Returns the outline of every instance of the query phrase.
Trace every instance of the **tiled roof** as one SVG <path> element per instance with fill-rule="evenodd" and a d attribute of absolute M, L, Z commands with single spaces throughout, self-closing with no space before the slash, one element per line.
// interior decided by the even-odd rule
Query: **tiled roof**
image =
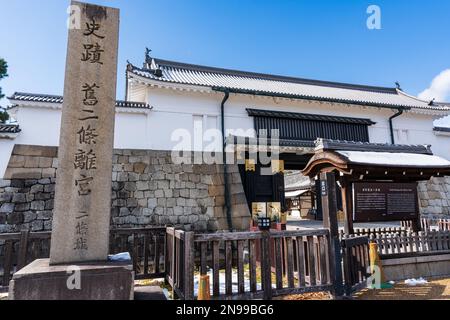
<path fill-rule="evenodd" d="M 43 94 L 24 93 L 20 92 L 16 92 L 10 97 L 8 99 L 16 101 L 48 103 L 63 104 L 63 98 L 62 96 Z M 118 100 L 116 103 L 116 107 L 131 108 L 138 108 L 148 109 L 152 108 L 146 103 L 134 102 Z"/>
<path fill-rule="evenodd" d="M 285 190 L 288 191 L 303 189 L 309 189 L 311 186 L 311 181 L 309 177 L 306 177 L 302 175 L 297 172 L 286 172 L 284 176 L 285 184 Z"/>
<path fill-rule="evenodd" d="M 245 145 L 254 146 L 260 145 L 262 142 L 257 138 L 229 135 L 226 140 L 226 143 L 230 145 L 245 144 Z M 315 148 L 315 142 L 313 141 L 300 140 L 288 139 L 278 139 L 277 142 L 279 146 L 284 147 L 294 147 Z M 269 138 L 265 142 L 269 147 L 271 144 L 271 139 Z"/>
<path fill-rule="evenodd" d="M 129 77 L 134 75 L 164 83 L 170 83 L 192 85 L 209 87 L 216 90 L 228 90 L 232 92 L 284 97 L 354 104 L 380 107 L 399 108 L 415 108 L 444 111 L 450 111 L 450 106 L 430 103 L 411 96 L 395 88 L 390 88 L 348 84 L 272 75 L 210 67 L 182 63 L 159 59 L 151 59 L 151 63 L 146 63 L 143 69 L 129 64 L 127 68 Z"/>
<path fill-rule="evenodd" d="M 315 143 L 317 149 L 329 150 L 350 151 L 377 152 L 405 153 L 414 154 L 425 154 L 432 155 L 431 146 L 429 145 L 407 145 L 374 143 L 346 141 L 326 139 L 318 138 Z"/>
<path fill-rule="evenodd" d="M 293 119 L 310 120 L 321 121 L 334 122 L 345 123 L 360 124 L 371 125 L 376 123 L 369 119 L 336 116 L 332 116 L 313 114 L 308 114 L 288 112 L 270 111 L 266 110 L 254 109 L 246 109 L 250 117 L 251 116 L 259 117 L 282 118 Z"/>
<path fill-rule="evenodd" d="M 26 101 L 33 102 L 52 103 L 56 103 L 61 104 L 63 101 L 63 97 L 54 95 L 42 94 L 24 93 L 20 92 L 16 92 L 10 97 L 7 98 L 11 100 Z"/>
<path fill-rule="evenodd" d="M 434 131 L 445 132 L 450 132 L 450 127 L 434 127 L 433 131 L 434 129 Z"/>
<path fill-rule="evenodd" d="M 21 132 L 21 130 L 19 127 L 19 125 L 11 124 L 0 124 L 0 133 L 10 133 L 12 134 Z"/>

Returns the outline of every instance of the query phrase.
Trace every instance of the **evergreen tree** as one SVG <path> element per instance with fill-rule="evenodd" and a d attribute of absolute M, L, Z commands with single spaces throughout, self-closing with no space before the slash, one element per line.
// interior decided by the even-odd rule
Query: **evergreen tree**
<path fill-rule="evenodd" d="M 8 66 L 6 61 L 2 58 L 0 58 L 0 80 L 8 76 L 7 71 Z M 9 121 L 9 114 L 7 113 L 5 109 L 3 109 L 0 105 L 0 123 L 5 123 L 8 119 Z M 4 94 L 2 93 L 2 89 L 0 86 L 0 100 L 4 98 Z"/>

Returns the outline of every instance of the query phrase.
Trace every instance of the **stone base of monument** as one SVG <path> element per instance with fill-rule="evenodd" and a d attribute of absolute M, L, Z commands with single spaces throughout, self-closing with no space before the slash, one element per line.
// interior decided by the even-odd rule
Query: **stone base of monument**
<path fill-rule="evenodd" d="M 87 263 L 82 263 L 74 265 L 49 265 L 49 259 L 40 259 L 33 262 L 16 273 L 10 283 L 9 292 L 9 300 L 133 300 L 134 296 L 134 274 L 132 265 L 125 263 L 109 262 Z M 73 271 L 79 269 L 79 273 Z"/>

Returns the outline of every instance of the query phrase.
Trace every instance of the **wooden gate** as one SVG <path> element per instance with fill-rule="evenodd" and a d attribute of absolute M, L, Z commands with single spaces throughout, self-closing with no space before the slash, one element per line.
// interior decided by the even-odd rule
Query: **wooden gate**
<path fill-rule="evenodd" d="M 330 275 L 330 252 L 329 233 L 327 229 L 298 231 L 244 232 L 204 234 L 196 234 L 168 228 L 166 242 L 166 264 L 168 268 L 166 278 L 180 299 L 194 299 L 197 295 L 197 284 L 201 275 L 209 275 L 211 286 L 210 290 L 212 299 L 254 299 L 259 298 L 270 299 L 274 296 L 299 293 L 326 291 L 331 291 L 333 287 L 333 282 Z M 260 248 L 258 256 L 256 247 Z"/>
<path fill-rule="evenodd" d="M 180 299 L 189 300 L 193 300 L 194 260 L 193 240 L 194 232 L 186 232 L 170 227 L 166 231 L 166 249 L 165 254 L 166 276 L 166 280 Z"/>
<path fill-rule="evenodd" d="M 369 275 L 367 271 L 369 266 L 369 238 L 366 236 L 357 236 L 343 239 L 341 242 L 343 253 L 344 283 L 345 293 L 348 297 L 353 293 L 367 286 L 367 279 Z"/>

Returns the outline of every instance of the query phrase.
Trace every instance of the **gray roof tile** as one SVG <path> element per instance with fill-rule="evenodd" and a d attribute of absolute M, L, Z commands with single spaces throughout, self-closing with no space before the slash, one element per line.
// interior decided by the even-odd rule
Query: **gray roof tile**
<path fill-rule="evenodd" d="M 427 154 L 432 155 L 431 146 L 429 145 L 410 145 L 390 144 L 374 143 L 364 142 L 344 141 L 340 140 L 324 139 L 320 138 L 315 141 L 316 149 L 330 150 L 351 151 L 379 152 L 386 152 L 399 153 L 397 152 L 416 154 Z"/>
<path fill-rule="evenodd" d="M 434 131 L 445 132 L 450 132 L 450 127 L 434 127 L 433 131 L 434 129 Z"/>
<path fill-rule="evenodd" d="M 262 117 L 278 118 L 295 119 L 309 120 L 322 121 L 333 122 L 346 123 L 359 124 L 372 125 L 376 123 L 369 119 L 336 116 L 332 116 L 315 114 L 308 114 L 288 112 L 270 111 L 266 110 L 254 109 L 246 109 L 249 115 L 249 116 Z"/>
<path fill-rule="evenodd" d="M 62 104 L 63 102 L 63 98 L 62 96 L 43 94 L 24 93 L 20 92 L 16 92 L 10 97 L 8 99 L 16 101 L 33 102 L 49 103 Z M 131 108 L 136 108 L 148 109 L 152 108 L 146 103 L 134 102 L 118 100 L 116 103 L 116 107 Z"/>
<path fill-rule="evenodd" d="M 152 59 L 151 63 L 147 63 L 143 69 L 129 64 L 127 68 L 129 75 L 134 75 L 161 82 L 203 86 L 219 90 L 228 90 L 240 93 L 259 94 L 335 102 L 381 107 L 408 108 L 415 108 L 446 111 L 450 111 L 450 106 L 436 103 L 431 105 L 427 102 L 411 96 L 395 88 L 390 88 L 348 84 L 272 75 L 210 67 L 182 63 L 159 59 Z"/>
<path fill-rule="evenodd" d="M 0 133 L 10 133 L 12 134 L 21 132 L 19 125 L 11 124 L 0 124 Z"/>

